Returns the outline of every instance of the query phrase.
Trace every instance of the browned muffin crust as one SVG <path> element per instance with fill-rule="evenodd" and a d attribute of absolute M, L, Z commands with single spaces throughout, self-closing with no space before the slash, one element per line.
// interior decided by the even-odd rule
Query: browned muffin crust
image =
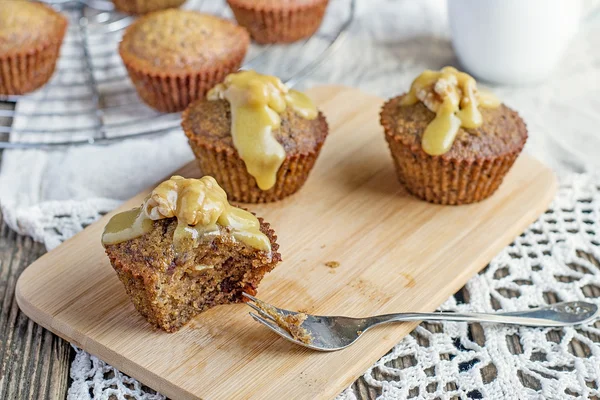
<path fill-rule="evenodd" d="M 227 20 L 193 11 L 169 9 L 148 14 L 140 18 L 128 28 L 119 46 L 119 52 L 140 97 L 150 106 L 160 111 L 167 112 L 181 111 L 193 101 L 204 97 L 209 90 L 224 79 L 226 75 L 239 69 L 249 46 L 249 36 L 245 29 Z"/>
<path fill-rule="evenodd" d="M 34 90 L 42 86 L 50 79 L 54 72 L 60 49 L 67 28 L 68 22 L 65 17 L 48 6 L 38 3 L 11 0 L 3 1 L 0 7 L 0 94 L 11 95 L 23 94 Z"/>
<path fill-rule="evenodd" d="M 231 134 L 231 108 L 229 102 L 225 100 L 201 100 L 194 102 L 186 111 L 182 123 L 185 131 L 191 133 L 187 138 L 201 140 L 205 143 L 226 148 L 235 151 Z M 326 122 L 322 112 L 315 120 L 309 120 L 299 115 L 289 107 L 281 114 L 281 128 L 272 133 L 282 145 L 288 155 L 299 154 L 309 154 L 321 143 L 325 140 L 327 129 L 321 129 Z"/>
<path fill-rule="evenodd" d="M 117 10 L 130 14 L 143 14 L 169 8 L 176 8 L 184 4 L 187 0 L 112 0 Z"/>
<path fill-rule="evenodd" d="M 329 0 L 227 0 L 238 23 L 248 29 L 252 37 L 256 42 L 264 44 L 271 43 L 288 43 L 312 36 L 318 29 L 323 19 Z"/>
<path fill-rule="evenodd" d="M 433 203 L 454 205 L 471 203 L 483 200 L 494 193 L 522 150 L 527 139 L 526 125 L 516 112 L 504 105 L 494 109 L 481 109 L 483 123 L 478 129 L 460 129 L 449 152 L 439 156 L 431 156 L 423 151 L 421 143 L 422 136 L 427 126 L 436 115 L 420 102 L 410 106 L 400 105 L 403 95 L 393 98 L 385 103 L 380 114 L 380 119 L 394 162 L 398 178 L 410 193 L 422 199 Z"/>
<path fill-rule="evenodd" d="M 521 150 L 527 138 L 527 130 L 525 124 L 517 112 L 502 104 L 499 108 L 484 108 L 480 109 L 483 119 L 483 123 L 480 127 L 473 129 L 460 128 L 454 143 L 448 152 L 438 157 L 450 160 L 471 160 L 494 157 Z M 384 105 L 381 114 L 381 124 L 387 127 L 386 132 L 416 152 L 423 152 L 421 144 L 423 134 L 428 124 L 434 119 L 436 114 L 430 110 L 421 102 L 408 106 L 401 105 L 402 95 L 392 99 Z"/>
<path fill-rule="evenodd" d="M 281 127 L 273 134 L 282 145 L 287 155 L 277 174 L 277 180 L 274 187 L 265 191 L 259 189 L 254 178 L 247 171 L 244 163 L 233 145 L 231 134 L 231 114 L 229 102 L 223 100 L 211 101 L 201 100 L 191 104 L 182 115 L 182 127 L 198 160 L 199 166 L 203 174 L 213 176 L 228 195 L 229 199 L 240 202 L 257 203 L 276 201 L 288 196 L 300 189 L 306 180 L 318 156 L 328 133 L 328 126 L 324 115 L 320 112 L 315 120 L 304 119 L 289 108 L 281 114 Z"/>
<path fill-rule="evenodd" d="M 221 235 L 209 242 L 203 242 L 185 257 L 177 259 L 173 245 L 173 234 L 178 222 L 174 218 L 155 221 L 153 230 L 142 236 L 122 243 L 106 246 L 106 252 L 135 307 L 151 324 L 168 332 L 175 332 L 196 315 L 216 305 L 243 302 L 242 292 L 256 295 L 257 288 L 265 273 L 271 271 L 281 259 L 276 241 L 277 237 L 269 224 L 258 218 L 261 225 L 261 231 L 270 239 L 272 251 L 270 255 L 234 240 L 228 233 L 226 229 L 221 227 Z"/>
<path fill-rule="evenodd" d="M 170 9 L 149 14 L 140 18 L 127 29 L 119 48 L 121 55 L 126 63 L 132 63 L 136 68 L 156 73 L 163 73 L 171 75 L 196 71 L 207 67 L 211 69 L 217 64 L 226 64 L 239 59 L 239 53 L 245 54 L 249 43 L 247 31 L 227 20 L 214 16 L 193 11 Z"/>

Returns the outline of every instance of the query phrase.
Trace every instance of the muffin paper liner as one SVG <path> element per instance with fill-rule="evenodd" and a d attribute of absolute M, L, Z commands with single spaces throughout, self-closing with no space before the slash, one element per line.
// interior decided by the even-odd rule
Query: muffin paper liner
<path fill-rule="evenodd" d="M 288 155 L 277 173 L 276 183 L 271 189 L 264 191 L 258 187 L 254 178 L 247 171 L 245 163 L 233 149 L 216 145 L 205 141 L 199 136 L 194 134 L 186 122 L 187 116 L 187 110 L 183 115 L 183 121 L 182 126 L 197 160 L 202 174 L 213 176 L 225 191 L 231 201 L 247 203 L 264 203 L 278 201 L 298 191 L 306 181 L 318 157 L 326 136 L 317 145 L 312 152 Z M 323 121 L 322 126 L 327 127 L 324 116 L 320 113 L 319 117 Z"/>
<path fill-rule="evenodd" d="M 63 17 L 63 24 L 57 31 L 55 37 L 45 38 L 43 43 L 34 48 L 30 48 L 4 55 L 0 55 L 0 94 L 5 95 L 19 95 L 27 93 L 37 89 L 47 83 L 54 73 L 60 50 L 67 28 L 67 20 Z"/>
<path fill-rule="evenodd" d="M 295 5 L 291 4 L 287 7 L 275 8 L 266 7 L 260 4 L 241 4 L 234 0 L 227 0 L 238 23 L 247 29 L 255 41 L 262 44 L 275 43 L 290 43 L 313 35 L 318 29 L 321 23 L 329 0 L 316 0 L 308 4 Z"/>
<path fill-rule="evenodd" d="M 112 0 L 116 9 L 122 12 L 135 15 L 139 14 L 143 14 L 169 8 L 176 8 L 184 4 L 186 0 Z"/>
<path fill-rule="evenodd" d="M 140 98 L 148 105 L 161 112 L 176 112 L 184 110 L 191 102 L 203 98 L 210 89 L 222 81 L 229 74 L 238 70 L 241 65 L 246 53 L 245 51 L 238 54 L 227 63 L 218 64 L 193 71 L 176 74 L 171 74 L 167 71 L 158 74 L 138 68 L 134 60 L 129 60 L 121 54 L 126 68 Z"/>
<path fill-rule="evenodd" d="M 385 104 L 381 114 L 381 123 L 384 128 L 385 135 L 394 163 L 398 179 L 405 187 L 409 193 L 421 199 L 432 203 L 446 205 L 454 205 L 467 204 L 481 201 L 492 195 L 502 183 L 504 177 L 512 166 L 522 150 L 524 143 L 514 151 L 487 158 L 477 156 L 469 160 L 456 160 L 427 154 L 414 144 L 403 143 L 395 134 L 393 127 L 388 124 L 384 116 Z"/>

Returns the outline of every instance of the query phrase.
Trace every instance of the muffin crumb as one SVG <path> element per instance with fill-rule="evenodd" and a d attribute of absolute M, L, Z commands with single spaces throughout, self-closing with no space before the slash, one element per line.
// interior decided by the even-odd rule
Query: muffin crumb
<path fill-rule="evenodd" d="M 325 265 L 330 268 L 335 269 L 333 268 L 338 268 L 340 265 L 341 264 L 337 261 L 329 261 L 325 262 Z"/>
<path fill-rule="evenodd" d="M 310 344 L 313 339 L 311 334 L 306 329 L 301 326 L 308 316 L 302 312 L 291 314 L 284 314 L 280 312 L 274 307 L 261 301 L 255 303 L 259 308 L 262 311 L 267 315 L 271 317 L 278 326 L 286 331 L 295 339 L 306 344 Z"/>

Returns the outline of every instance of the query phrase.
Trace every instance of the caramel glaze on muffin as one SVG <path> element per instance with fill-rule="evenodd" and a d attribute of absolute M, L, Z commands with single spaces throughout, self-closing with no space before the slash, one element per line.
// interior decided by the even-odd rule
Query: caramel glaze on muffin
<path fill-rule="evenodd" d="M 184 4 L 186 0 L 112 0 L 117 10 L 131 14 L 144 14 L 155 11 L 171 8 L 176 8 Z"/>
<path fill-rule="evenodd" d="M 244 162 L 239 156 L 233 144 L 231 133 L 231 111 L 230 104 L 224 100 L 209 101 L 201 100 L 194 103 L 184 112 L 182 126 L 199 163 L 200 168 L 203 174 L 214 176 L 233 201 L 252 203 L 261 203 L 279 200 L 296 192 L 305 182 L 318 156 L 328 132 L 328 126 L 324 116 L 320 111 L 316 119 L 309 120 L 300 116 L 289 107 L 281 115 L 281 127 L 273 133 L 276 139 L 284 148 L 286 157 L 278 171 L 275 186 L 267 190 L 259 189 L 254 178 L 248 173 Z"/>
<path fill-rule="evenodd" d="M 323 19 L 329 0 L 227 0 L 238 23 L 248 29 L 252 37 L 256 42 L 264 44 L 271 43 L 288 43 L 312 36 L 318 29 Z"/>
<path fill-rule="evenodd" d="M 179 176 L 174 176 L 160 184 L 148 195 L 140 207 L 114 215 L 107 224 L 102 236 L 102 243 L 113 266 L 137 310 L 152 324 L 168 332 L 175 331 L 197 314 L 217 305 L 244 301 L 243 292 L 254 294 L 265 273 L 271 271 L 281 259 L 275 235 L 269 224 L 247 211 L 229 204 L 226 194 L 212 177 L 206 176 L 199 179 L 189 179 Z"/>
<path fill-rule="evenodd" d="M 148 14 L 140 18 L 128 28 L 119 47 L 120 54 L 131 78 L 142 100 L 155 109 L 165 112 L 174 112 L 183 110 L 188 104 L 197 99 L 203 98 L 208 90 L 223 80 L 226 75 L 239 69 L 249 45 L 249 37 L 245 29 L 221 18 L 192 11 L 169 9 Z"/>
<path fill-rule="evenodd" d="M 34 90 L 45 84 L 50 78 L 54 72 L 60 49 L 68 23 L 66 18 L 46 5 L 31 2 L 10 0 L 2 2 L 0 6 L 0 94 L 9 95 L 23 94 Z"/>
<path fill-rule="evenodd" d="M 420 102 L 409 106 L 401 104 L 404 95 L 389 100 L 383 107 L 381 114 L 381 120 L 394 161 L 399 180 L 403 183 L 409 192 L 425 200 L 440 204 L 464 204 L 479 201 L 493 194 L 523 148 L 527 138 L 527 130 L 525 124 L 516 112 L 503 104 L 496 108 L 485 108 L 480 110 L 484 121 L 481 126 L 471 129 L 460 128 L 455 141 L 449 151 L 442 155 L 431 156 L 422 149 L 422 137 L 425 129 L 437 115 Z"/>

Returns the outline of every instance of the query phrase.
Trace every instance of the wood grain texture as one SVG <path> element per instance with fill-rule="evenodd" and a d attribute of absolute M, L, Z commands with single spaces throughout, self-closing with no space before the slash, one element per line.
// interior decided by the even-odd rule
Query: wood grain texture
<path fill-rule="evenodd" d="M 377 120 L 382 100 L 349 88 L 321 87 L 309 91 L 330 121 L 331 133 L 309 181 L 299 193 L 279 203 L 248 207 L 271 223 L 277 231 L 284 260 L 263 282 L 258 293 L 263 299 L 283 307 L 324 314 L 366 315 L 376 313 L 434 310 L 545 210 L 557 187 L 552 172 L 526 155 L 519 159 L 496 195 L 480 204 L 452 207 L 431 205 L 408 196 L 395 179 L 391 160 Z M 100 235 L 109 215 L 46 255 L 25 271 L 16 287 L 19 304 L 32 319 L 162 393 L 175 398 L 331 398 L 354 381 L 368 367 L 415 327 L 414 322 L 373 329 L 351 348 L 336 353 L 316 353 L 290 344 L 249 319 L 245 305 L 221 306 L 204 313 L 175 335 L 151 330 L 148 324 L 135 312 L 100 245 Z M 186 176 L 198 176 L 194 163 L 176 173 Z M 144 192 L 122 206 L 122 210 L 141 204 Z M 342 265 L 333 271 L 323 263 L 334 260 Z"/>
<path fill-rule="evenodd" d="M 0 216 L 0 399 L 32 399 L 37 400 L 65 398 L 68 387 L 71 347 L 68 343 L 30 320 L 17 306 L 14 295 L 15 287 L 18 278 L 26 267 L 45 252 L 43 244 L 35 243 L 31 238 L 20 236 L 9 229 Z"/>

